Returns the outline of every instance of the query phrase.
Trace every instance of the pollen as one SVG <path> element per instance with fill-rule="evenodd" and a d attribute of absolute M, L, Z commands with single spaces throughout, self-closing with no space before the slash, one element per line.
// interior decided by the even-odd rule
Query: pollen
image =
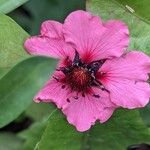
<path fill-rule="evenodd" d="M 66 76 L 66 80 L 69 85 L 70 85 L 73 90 L 82 91 L 84 91 L 89 87 L 92 80 L 91 76 L 87 69 L 82 67 L 76 67 L 74 68 L 73 68 L 71 72 Z"/>

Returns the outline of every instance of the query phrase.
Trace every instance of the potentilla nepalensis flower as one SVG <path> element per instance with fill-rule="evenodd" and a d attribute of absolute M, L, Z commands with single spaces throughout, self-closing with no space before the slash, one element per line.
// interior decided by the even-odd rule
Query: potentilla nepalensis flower
<path fill-rule="evenodd" d="M 79 10 L 71 13 L 65 20 L 64 24 L 54 21 L 49 20 L 44 22 L 41 27 L 41 32 L 39 36 L 34 36 L 26 40 L 25 47 L 28 53 L 35 55 L 40 55 L 59 59 L 58 66 L 52 77 L 45 85 L 41 91 L 35 96 L 34 101 L 37 102 L 52 102 L 56 104 L 58 108 L 60 108 L 67 117 L 68 122 L 76 127 L 78 131 L 86 131 L 95 123 L 96 119 L 102 123 L 108 120 L 111 116 L 116 108 L 121 107 L 131 109 L 145 106 L 149 102 L 150 92 L 150 87 L 147 82 L 148 78 L 148 74 L 150 71 L 150 59 L 146 54 L 137 51 L 127 52 L 126 49 L 129 43 L 129 33 L 128 28 L 123 22 L 116 20 L 110 20 L 103 23 L 100 17 L 91 15 L 89 12 Z"/>

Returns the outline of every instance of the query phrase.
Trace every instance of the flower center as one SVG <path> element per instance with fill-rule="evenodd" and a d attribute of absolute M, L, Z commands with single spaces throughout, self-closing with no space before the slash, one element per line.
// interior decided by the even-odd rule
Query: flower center
<path fill-rule="evenodd" d="M 96 79 L 96 74 L 100 67 L 101 67 L 105 60 L 101 60 L 90 62 L 92 63 L 87 64 L 81 61 L 80 56 L 79 58 L 79 54 L 76 50 L 75 52 L 75 56 L 73 62 L 65 67 L 62 67 L 58 69 L 58 71 L 62 71 L 65 75 L 65 78 L 60 81 L 64 84 L 62 87 L 64 89 L 66 87 L 65 85 L 69 85 L 71 89 L 71 90 L 79 92 L 86 93 L 91 86 L 96 86 L 100 88 L 102 89 L 100 90 L 106 90 L 102 84 Z M 59 81 L 55 76 L 54 78 L 58 81 Z"/>
<path fill-rule="evenodd" d="M 92 79 L 91 75 L 88 70 L 87 68 L 79 67 L 80 66 L 76 66 L 67 74 L 66 75 L 66 83 L 68 83 L 71 87 L 73 90 L 79 91 L 83 91 L 87 89 L 90 85 L 93 79 Z"/>

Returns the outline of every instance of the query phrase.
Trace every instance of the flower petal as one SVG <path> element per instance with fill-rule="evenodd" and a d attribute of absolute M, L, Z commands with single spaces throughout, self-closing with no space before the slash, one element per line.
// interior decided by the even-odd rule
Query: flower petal
<path fill-rule="evenodd" d="M 26 40 L 24 46 L 29 54 L 36 55 L 51 57 L 58 58 L 66 58 L 68 56 L 72 58 L 74 55 L 74 51 L 71 46 L 67 45 L 63 40 L 55 39 L 42 36 L 34 36 Z"/>
<path fill-rule="evenodd" d="M 147 81 L 149 77 L 148 74 L 149 72 L 150 74 L 150 57 L 143 53 L 138 51 L 133 51 L 126 54 L 119 58 L 116 58 L 111 60 L 107 60 L 100 69 L 100 71 L 106 73 L 106 76 L 122 78 L 131 79 L 137 81 L 141 80 L 143 81 Z"/>
<path fill-rule="evenodd" d="M 83 97 L 81 93 L 78 93 L 78 99 L 75 98 L 77 94 L 76 92 L 71 91 L 69 87 L 65 86 L 60 82 L 59 82 L 55 79 L 50 79 L 46 84 L 39 93 L 35 96 L 34 101 L 37 102 L 52 102 L 56 104 L 58 108 L 62 108 L 63 113 L 67 116 L 67 119 L 69 123 L 75 125 L 78 131 L 85 131 L 89 129 L 95 122 L 96 120 L 100 120 L 101 124 L 102 123 L 108 120 L 111 116 L 113 112 L 117 107 L 117 106 L 110 101 L 108 93 L 97 88 L 92 89 L 95 94 L 99 94 L 101 98 L 93 97 L 95 96 L 89 94 L 84 97 Z M 59 72 L 57 72 L 53 75 L 55 76 L 63 78 L 63 74 Z"/>
<path fill-rule="evenodd" d="M 144 82 L 135 82 L 134 80 L 130 80 L 121 78 L 113 77 L 108 77 L 104 79 L 106 80 L 101 80 L 101 82 L 110 93 L 110 97 L 111 101 L 117 105 L 122 107 L 131 109 L 136 108 L 143 107 L 147 105 L 149 101 L 150 95 L 150 85 L 148 83 Z"/>
<path fill-rule="evenodd" d="M 98 45 L 97 46 L 97 51 L 99 50 L 100 59 L 101 58 L 109 58 L 114 56 L 116 57 L 120 57 L 126 50 L 129 44 L 129 33 L 127 25 L 123 22 L 118 20 L 109 20 L 103 24 L 106 29 L 107 27 L 107 29 L 103 35 L 102 34 L 101 39 Z"/>
<path fill-rule="evenodd" d="M 109 119 L 110 119 L 110 118 L 113 114 L 113 113 L 117 107 L 118 106 L 114 107 L 108 107 L 104 109 L 102 113 L 100 113 L 98 118 L 100 122 L 100 123 L 104 123 L 105 122 Z"/>
<path fill-rule="evenodd" d="M 111 101 L 117 105 L 122 107 L 131 109 L 139 107 L 143 107 L 149 102 L 150 94 L 150 87 L 149 83 L 144 82 L 148 80 L 148 74 L 150 71 L 150 58 L 142 52 L 134 51 L 126 54 L 119 58 L 115 58 L 110 60 L 107 60 L 100 69 L 101 74 L 102 73 L 99 77 L 100 82 L 104 85 L 106 89 L 110 91 L 110 95 Z"/>
<path fill-rule="evenodd" d="M 67 88 L 68 87 L 64 88 L 62 83 L 58 81 L 57 80 L 53 78 L 49 80 L 45 85 L 39 92 L 35 97 L 34 100 L 36 102 L 53 102 L 58 106 L 56 107 L 60 108 L 67 103 L 67 98 L 70 92 L 71 91 Z M 58 73 L 54 73 L 54 77 L 58 78 L 58 80 L 62 78 L 64 77 L 63 73 L 59 72 L 60 73 L 56 72 Z"/>
<path fill-rule="evenodd" d="M 70 101 L 70 103 L 64 107 L 63 108 L 63 112 L 67 117 L 68 122 L 73 125 L 76 126 L 77 130 L 82 132 L 87 130 L 92 126 L 90 125 L 94 125 L 96 120 L 100 120 L 101 124 L 102 123 L 108 120 L 111 116 L 116 107 L 110 100 L 107 92 L 104 92 L 100 90 L 99 91 L 97 90 L 99 92 L 100 98 L 97 98 L 91 95 L 86 95 L 84 98 L 81 94 L 77 100 L 74 99 Z"/>
<path fill-rule="evenodd" d="M 50 38 L 54 38 L 61 39 L 63 38 L 62 28 L 62 24 L 56 21 L 48 20 L 44 22 L 43 22 L 41 26 L 41 34 L 42 36 L 46 36 Z"/>
<path fill-rule="evenodd" d="M 76 11 L 72 13 L 66 18 L 63 28 L 64 35 L 66 41 L 72 43 L 76 49 L 77 49 L 80 54 L 82 59 L 86 62 L 86 61 L 90 61 L 107 58 L 112 58 L 110 57 L 116 56 L 118 57 L 122 55 L 127 47 L 129 42 L 129 38 L 128 36 L 129 32 L 127 27 L 123 22 L 119 21 L 114 21 L 116 20 L 105 22 L 107 23 L 102 23 L 101 19 L 97 16 L 92 16 L 90 13 L 82 11 Z"/>
<path fill-rule="evenodd" d="M 82 59 L 82 60 L 86 59 L 89 60 L 100 38 L 103 33 L 104 33 L 105 29 L 102 24 L 100 17 L 96 16 L 93 16 L 89 13 L 84 11 L 78 10 L 79 11 L 72 12 L 65 20 L 65 22 L 63 26 L 63 30 L 65 38 L 65 41 L 71 43 L 78 52 L 79 52 Z"/>

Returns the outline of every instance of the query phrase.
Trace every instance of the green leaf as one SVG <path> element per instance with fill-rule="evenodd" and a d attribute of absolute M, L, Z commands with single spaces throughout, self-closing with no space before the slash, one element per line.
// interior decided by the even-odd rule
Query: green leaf
<path fill-rule="evenodd" d="M 22 150 L 33 150 L 36 145 L 37 145 L 40 140 L 43 133 L 46 127 L 47 123 L 47 121 L 45 120 L 41 122 L 37 122 L 33 124 L 30 128 L 20 133 L 19 132 L 19 137 L 25 140 L 25 143 L 22 144 Z"/>
<path fill-rule="evenodd" d="M 150 127 L 150 104 L 148 105 L 144 108 L 140 110 L 140 115 L 141 113 L 142 118 L 144 121 L 146 125 Z"/>
<path fill-rule="evenodd" d="M 140 50 L 145 52 L 148 54 L 150 54 L 150 50 L 149 52 L 150 46 L 150 25 L 143 21 L 139 19 L 139 18 L 132 14 L 126 9 L 125 9 L 119 5 L 118 4 L 115 0 L 90 0 L 88 1 L 87 2 L 87 10 L 88 10 L 102 17 L 102 19 L 106 20 L 111 19 L 118 19 L 123 21 L 128 25 L 130 32 L 130 44 L 129 49 Z"/>
<path fill-rule="evenodd" d="M 44 118 L 48 116 L 49 116 L 49 115 L 53 110 L 53 109 L 52 105 L 47 105 L 47 103 L 32 103 L 29 107 L 25 112 L 25 115 L 31 118 L 32 118 L 32 120 L 36 121 L 40 121 Z"/>
<path fill-rule="evenodd" d="M 33 150 L 35 146 L 36 147 L 37 146 L 39 141 L 40 141 L 42 135 L 46 128 L 48 122 L 48 118 L 49 118 L 48 116 L 44 118 L 39 121 L 41 122 L 35 122 L 34 125 L 33 123 L 31 127 L 25 130 L 18 134 L 20 138 L 21 138 L 26 141 L 24 143 L 22 146 L 22 150 Z M 51 116 L 56 110 L 56 108 L 55 107 L 51 105 L 51 113 L 48 114 L 50 114 L 49 116 Z"/>
<path fill-rule="evenodd" d="M 52 115 L 49 119 L 49 122 L 46 129 L 43 134 L 41 140 L 37 146 L 36 145 L 36 150 L 51 150 L 49 149 L 58 150 L 70 150 L 68 149 L 75 150 L 112 150 L 110 149 L 119 150 L 124 150 L 126 149 L 128 145 L 133 144 L 145 142 L 149 142 L 150 137 L 150 133 L 143 123 L 137 110 L 118 110 L 114 115 L 107 123 L 101 124 L 97 123 L 92 129 L 84 133 L 77 132 L 73 126 L 69 125 L 65 118 L 58 111 Z"/>
<path fill-rule="evenodd" d="M 52 59 L 48 58 L 44 58 L 38 57 L 40 58 L 33 58 L 23 62 L 18 65 L 11 70 L 5 77 L 0 80 L 0 127 L 4 126 L 19 116 L 31 103 L 33 98 L 37 91 L 41 90 L 40 89 L 53 71 L 55 66 L 55 62 L 57 62 Z"/>
<path fill-rule="evenodd" d="M 20 62 L 30 57 L 32 57 L 31 56 L 27 54 L 23 47 L 23 44 L 25 40 L 29 35 L 18 25 L 10 18 L 8 16 L 1 14 L 0 15 L 0 78 L 2 78 L 10 69 Z"/>
<path fill-rule="evenodd" d="M 115 1 L 119 2 L 122 6 L 123 7 L 127 9 L 132 13 L 141 19 L 142 19 L 146 22 L 150 23 L 150 11 L 149 7 L 150 5 L 150 1 L 148 0 L 141 0 L 143 1 L 137 0 L 117 0 Z"/>
<path fill-rule="evenodd" d="M 21 146 L 23 142 L 21 139 L 14 135 L 9 133 L 0 133 L 0 150 L 21 150 Z"/>
<path fill-rule="evenodd" d="M 0 12 L 5 13 L 5 14 L 10 12 L 23 4 L 29 0 L 0 0 Z"/>
<path fill-rule="evenodd" d="M 31 0 L 23 6 L 23 9 L 27 11 L 32 17 L 32 18 L 25 15 L 20 12 L 16 12 L 20 10 L 17 10 L 10 14 L 8 15 L 10 15 L 23 27 L 32 35 L 38 34 L 39 32 L 39 28 L 42 22 L 46 20 L 57 20 L 63 22 L 64 18 L 71 12 L 74 10 L 81 9 L 85 9 L 85 1 L 83 0 L 73 0 L 65 2 L 67 1 L 65 0 Z"/>
<path fill-rule="evenodd" d="M 67 1 L 65 0 L 43 0 L 42 4 L 41 1 L 42 0 L 33 0 L 31 1 L 25 5 L 30 11 L 33 16 L 32 31 L 34 31 L 30 34 L 34 34 L 38 32 L 39 31 L 39 27 L 41 23 L 42 22 L 49 19 L 53 20 L 52 19 L 56 20 L 63 21 L 67 14 L 72 11 L 78 8 L 79 9 L 83 9 L 85 3 L 84 0 L 73 0 L 65 2 Z M 36 6 L 35 4 L 36 2 Z"/>

